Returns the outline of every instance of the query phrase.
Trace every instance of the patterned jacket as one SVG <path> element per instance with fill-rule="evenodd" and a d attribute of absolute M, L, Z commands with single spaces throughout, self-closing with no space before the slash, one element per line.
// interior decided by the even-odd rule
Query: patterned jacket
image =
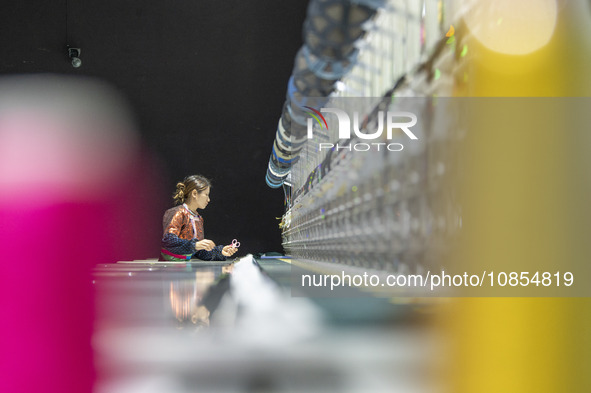
<path fill-rule="evenodd" d="M 210 251 L 203 250 L 195 251 L 195 244 L 196 242 L 204 239 L 204 222 L 202 217 L 198 214 L 192 211 L 184 204 L 167 210 L 164 215 L 163 220 L 163 228 L 162 247 L 160 260 L 185 260 L 194 258 L 208 261 L 215 260 L 226 260 L 226 258 L 222 253 L 223 246 L 217 246 Z"/>

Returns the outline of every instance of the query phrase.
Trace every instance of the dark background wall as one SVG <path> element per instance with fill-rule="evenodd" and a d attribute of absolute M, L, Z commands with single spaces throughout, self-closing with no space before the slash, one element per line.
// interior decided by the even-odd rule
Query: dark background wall
<path fill-rule="evenodd" d="M 172 205 L 171 194 L 177 181 L 189 174 L 199 173 L 213 179 L 212 202 L 203 213 L 206 220 L 206 236 L 221 245 L 236 237 L 242 241 L 241 254 L 249 252 L 282 251 L 277 218 L 283 214 L 283 191 L 270 189 L 265 183 L 266 168 L 295 55 L 302 43 L 301 34 L 307 3 L 303 0 L 265 0 L 168 1 L 74 0 L 49 1 L 30 0 L 0 3 L 0 74 L 53 73 L 96 77 L 111 84 L 127 98 L 136 118 L 145 148 L 149 156 L 144 172 L 159 182 L 158 195 L 139 195 L 138 198 L 154 198 L 160 208 L 151 221 L 160 230 L 162 212 Z M 82 66 L 77 69 L 72 67 L 66 55 L 66 46 L 81 47 Z M 154 247 L 130 256 L 137 258 L 157 257 L 159 239 L 154 238 Z"/>

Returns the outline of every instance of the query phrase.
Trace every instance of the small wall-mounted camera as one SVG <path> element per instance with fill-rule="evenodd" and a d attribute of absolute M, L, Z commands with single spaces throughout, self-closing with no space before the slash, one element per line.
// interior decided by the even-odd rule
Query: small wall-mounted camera
<path fill-rule="evenodd" d="M 80 58 L 81 50 L 80 48 L 72 48 L 68 47 L 68 56 L 71 60 L 71 63 L 74 68 L 77 68 L 81 66 L 82 62 Z"/>

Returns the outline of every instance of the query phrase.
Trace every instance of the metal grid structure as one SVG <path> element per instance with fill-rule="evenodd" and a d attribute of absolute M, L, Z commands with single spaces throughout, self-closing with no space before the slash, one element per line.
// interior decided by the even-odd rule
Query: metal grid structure
<path fill-rule="evenodd" d="M 287 254 L 303 259 L 331 262 L 397 272 L 416 271 L 440 264 L 453 244 L 461 226 L 461 207 L 455 191 L 459 177 L 459 157 L 455 153 L 463 137 L 463 131 L 445 97 L 450 97 L 467 82 L 465 36 L 450 26 L 466 8 L 465 1 L 461 8 L 453 1 L 426 0 L 422 1 L 386 1 L 363 25 L 366 33 L 355 42 L 356 53 L 355 64 L 338 80 L 332 82 L 334 89 L 323 102 L 315 96 L 304 102 L 322 103 L 326 106 L 348 106 L 360 112 L 364 131 L 375 130 L 377 113 L 412 107 L 414 113 L 422 119 L 418 140 L 407 146 L 400 154 L 386 150 L 361 152 L 350 149 L 359 139 L 339 141 L 334 116 L 327 116 L 328 128 L 314 126 L 313 138 L 294 137 L 292 146 L 299 144 L 297 159 L 291 162 L 283 186 L 286 196 L 286 212 L 282 219 L 283 245 Z M 288 101 L 292 122 L 303 126 L 301 119 L 297 119 L 300 102 Z M 344 143 L 344 148 L 319 150 L 318 145 L 323 142 Z M 402 142 L 402 136 L 379 142 Z"/>

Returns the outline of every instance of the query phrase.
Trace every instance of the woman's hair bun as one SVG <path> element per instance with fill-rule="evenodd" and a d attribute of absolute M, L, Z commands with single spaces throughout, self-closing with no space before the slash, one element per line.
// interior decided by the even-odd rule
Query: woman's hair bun
<path fill-rule="evenodd" d="M 175 200 L 177 204 L 183 203 L 189 194 L 191 194 L 194 189 L 199 193 L 212 186 L 210 180 L 200 175 L 192 175 L 186 177 L 183 182 L 178 182 L 176 186 L 176 190 L 173 195 L 173 199 Z"/>
<path fill-rule="evenodd" d="M 185 198 L 185 191 L 186 187 L 184 183 L 182 182 L 178 182 L 176 186 L 176 190 L 173 196 L 173 199 L 178 203 L 183 203 Z"/>

